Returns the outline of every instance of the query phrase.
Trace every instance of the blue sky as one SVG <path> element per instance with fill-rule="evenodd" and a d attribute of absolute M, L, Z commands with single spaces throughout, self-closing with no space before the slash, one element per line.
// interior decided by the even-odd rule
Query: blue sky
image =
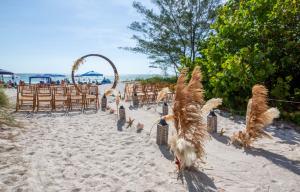
<path fill-rule="evenodd" d="M 120 74 L 160 73 L 159 70 L 148 68 L 149 61 L 145 55 L 138 54 L 119 49 L 118 47 L 127 46 L 134 46 L 134 41 L 131 40 L 132 32 L 128 29 L 128 25 L 133 21 L 141 19 L 140 17 L 132 7 L 132 0 L 21 0 L 1 0 L 0 13 L 0 68 L 12 71 L 16 73 L 37 73 L 62 73 L 69 74 L 72 65 L 75 60 L 81 56 L 91 53 L 97 53 L 105 55 L 115 63 L 118 69 Z M 91 70 L 96 70 L 108 75 L 112 74 L 112 69 L 103 61 L 99 59 L 89 59 L 79 72 Z M 140 0 L 147 6 L 151 6 L 150 0 Z"/>

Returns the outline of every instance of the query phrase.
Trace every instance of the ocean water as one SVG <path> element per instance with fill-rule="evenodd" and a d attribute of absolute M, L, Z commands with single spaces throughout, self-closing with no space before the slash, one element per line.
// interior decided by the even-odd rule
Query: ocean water
<path fill-rule="evenodd" d="M 120 81 L 131 81 L 137 79 L 144 79 L 156 76 L 161 76 L 157 74 L 123 74 L 125 75 L 120 75 Z M 18 82 L 21 80 L 25 82 L 25 83 L 29 83 L 29 77 L 32 76 L 36 75 L 40 75 L 42 74 L 32 73 L 18 73 L 20 74 L 15 74 L 15 81 Z M 97 80 L 100 81 L 104 78 L 102 77 L 98 78 L 88 77 L 83 77 L 82 76 L 81 81 L 87 81 L 85 82 L 92 81 L 90 82 L 95 81 Z M 72 82 L 71 77 L 70 75 L 66 75 L 65 77 L 57 77 L 51 78 L 53 82 L 54 81 L 66 79 L 67 79 L 71 82 Z M 10 80 L 12 80 L 11 76 L 4 76 L 4 81 L 6 82 Z M 41 79 L 32 79 L 32 83 L 37 83 L 39 82 L 43 80 Z M 114 77 L 115 76 L 103 76 L 108 79 L 110 79 L 113 83 Z"/>

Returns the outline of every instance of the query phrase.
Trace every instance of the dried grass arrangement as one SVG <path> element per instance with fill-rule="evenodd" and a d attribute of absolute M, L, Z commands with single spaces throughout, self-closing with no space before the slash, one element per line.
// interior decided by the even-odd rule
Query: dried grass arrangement
<path fill-rule="evenodd" d="M 278 118 L 280 113 L 277 108 L 269 108 L 267 103 L 268 91 L 266 87 L 262 85 L 254 85 L 252 89 L 252 97 L 249 101 L 247 106 L 246 121 L 246 130 L 234 133 L 231 139 L 232 143 L 241 146 L 245 148 L 249 148 L 254 141 L 262 137 L 273 138 L 263 130 L 265 127 L 272 123 L 274 118 Z"/>
<path fill-rule="evenodd" d="M 204 96 L 204 92 L 203 87 L 201 82 L 202 78 L 201 72 L 199 67 L 196 67 L 193 72 L 190 80 L 188 84 L 185 83 L 186 79 L 186 70 L 184 69 L 181 73 L 178 79 L 176 88 L 174 104 L 173 109 L 173 115 L 169 115 L 164 117 L 165 120 L 173 119 L 177 134 L 170 139 L 169 142 L 170 148 L 174 153 L 176 157 L 178 166 L 180 170 L 189 167 L 193 166 L 196 160 L 201 160 L 204 155 L 204 142 L 208 135 L 206 123 L 204 119 L 204 115 L 210 111 L 211 109 L 216 107 L 222 103 L 222 99 L 212 99 L 205 103 Z"/>

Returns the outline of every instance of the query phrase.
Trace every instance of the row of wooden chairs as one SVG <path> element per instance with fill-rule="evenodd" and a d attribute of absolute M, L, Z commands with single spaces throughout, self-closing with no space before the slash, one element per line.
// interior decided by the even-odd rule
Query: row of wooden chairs
<path fill-rule="evenodd" d="M 124 92 L 125 100 L 130 101 L 132 101 L 134 97 L 138 97 L 137 98 L 140 104 L 149 104 L 156 103 L 157 98 L 159 91 L 166 87 L 169 87 L 169 84 L 160 83 L 154 84 L 150 84 L 130 83 L 126 83 Z M 174 94 L 174 92 L 170 91 L 164 101 L 168 102 L 172 101 Z"/>
<path fill-rule="evenodd" d="M 56 111 L 61 110 L 65 111 L 80 110 L 85 110 L 91 108 L 98 110 L 99 106 L 99 94 L 97 85 L 80 85 L 79 88 L 81 91 L 77 90 L 74 85 L 50 85 L 46 86 L 34 85 L 19 85 L 17 89 L 16 111 L 23 110 L 37 111 L 44 110 Z"/>

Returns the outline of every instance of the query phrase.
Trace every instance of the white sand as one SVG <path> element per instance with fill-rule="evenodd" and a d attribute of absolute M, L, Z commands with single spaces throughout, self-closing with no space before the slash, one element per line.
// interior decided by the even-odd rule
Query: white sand
<path fill-rule="evenodd" d="M 206 144 L 206 157 L 205 164 L 200 164 L 199 170 L 185 171 L 182 178 L 178 178 L 172 156 L 164 147 L 160 148 L 155 144 L 156 127 L 153 127 L 151 137 L 149 133 L 153 122 L 159 118 L 160 106 L 156 112 L 153 108 L 144 107 L 137 110 L 128 110 L 129 103 L 126 103 L 127 116 L 135 119 L 134 125 L 140 122 L 146 125 L 142 133 L 137 133 L 134 127 L 126 129 L 126 125 L 121 127 L 115 114 L 100 111 L 96 114 L 92 111 L 82 114 L 73 111 L 69 116 L 59 113 L 48 114 L 44 113 L 34 114 L 33 116 L 22 113 L 14 114 L 25 126 L 25 128 L 8 130 L 14 134 L 20 134 L 12 140 L 0 139 L 0 191 L 27 191 L 31 192 L 74 191 L 158 191 L 230 191 L 300 191 L 300 134 L 290 129 L 277 128 L 273 126 L 268 128 L 268 132 L 274 136 L 273 140 L 263 139 L 257 142 L 252 150 L 246 151 L 227 144 L 227 138 L 231 133 L 244 127 L 244 121 L 227 118 L 219 115 L 218 120 L 219 128 L 226 129 L 225 136 L 214 135 Z M 12 96 L 16 93 L 10 90 L 6 92 Z M 108 105 L 116 108 L 113 102 Z M 0 131 L 1 135 L 8 131 Z"/>

